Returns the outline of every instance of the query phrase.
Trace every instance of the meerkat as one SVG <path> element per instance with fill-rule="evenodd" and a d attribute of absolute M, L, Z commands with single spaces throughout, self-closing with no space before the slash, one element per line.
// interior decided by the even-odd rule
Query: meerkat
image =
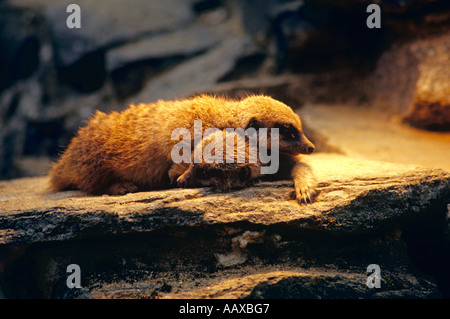
<path fill-rule="evenodd" d="M 316 192 L 316 184 L 311 168 L 300 160 L 300 154 L 311 154 L 314 150 L 314 146 L 303 133 L 300 117 L 287 105 L 270 97 L 262 95 L 249 96 L 241 100 L 233 100 L 207 95 L 200 95 L 189 99 L 170 101 L 159 101 L 154 103 L 133 105 L 121 112 L 112 112 L 108 114 L 98 111 L 71 141 L 59 160 L 52 167 L 49 174 L 51 188 L 57 191 L 77 189 L 93 194 L 121 195 L 131 192 L 171 188 L 173 179 L 182 176 L 186 171 L 194 176 L 197 169 L 193 166 L 189 172 L 189 166 L 173 168 L 169 177 L 169 173 L 174 163 L 171 156 L 172 149 L 180 140 L 172 139 L 172 132 L 178 128 L 186 128 L 194 138 L 194 120 L 202 120 L 202 132 L 209 128 L 215 128 L 222 130 L 228 128 L 279 128 L 280 167 L 277 173 L 263 177 L 268 180 L 293 179 L 296 197 L 298 203 L 310 203 Z M 233 174 L 239 174 L 240 168 L 233 167 Z M 203 172 L 210 166 L 206 166 L 197 171 Z M 218 166 L 211 171 L 219 171 Z"/>

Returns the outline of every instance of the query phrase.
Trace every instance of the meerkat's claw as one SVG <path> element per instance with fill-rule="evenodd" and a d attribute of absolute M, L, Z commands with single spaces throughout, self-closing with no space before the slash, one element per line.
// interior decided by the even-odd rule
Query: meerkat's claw
<path fill-rule="evenodd" d="M 302 181 L 298 181 L 295 183 L 295 187 L 296 199 L 299 204 L 312 204 L 316 195 L 317 195 L 317 191 L 315 187 L 315 182 L 314 184 L 312 180 L 311 182 L 306 184 L 301 182 Z"/>

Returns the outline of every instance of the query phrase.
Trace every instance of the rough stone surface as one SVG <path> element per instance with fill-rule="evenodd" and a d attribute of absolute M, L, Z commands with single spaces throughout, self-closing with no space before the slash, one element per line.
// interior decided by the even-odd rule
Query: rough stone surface
<path fill-rule="evenodd" d="M 160 34 L 146 37 L 140 40 L 111 50 L 107 52 L 106 68 L 111 71 L 131 63 L 136 63 L 143 60 L 152 59 L 161 59 L 176 56 L 187 56 L 201 52 L 211 48 L 219 44 L 222 37 L 219 33 L 226 31 L 223 27 L 221 31 L 206 25 L 195 24 L 184 29 L 168 33 Z"/>
<path fill-rule="evenodd" d="M 395 45 L 384 52 L 378 61 L 373 77 L 368 83 L 373 91 L 373 95 L 378 102 L 381 109 L 387 112 L 397 112 L 409 123 L 419 128 L 440 131 L 450 131 L 450 103 L 449 99 L 450 85 L 450 62 L 450 32 L 445 34 L 407 42 Z M 397 89 L 392 90 L 393 86 Z"/>
<path fill-rule="evenodd" d="M 430 132 L 422 131 L 403 124 L 400 115 L 387 112 L 379 112 L 376 106 L 355 108 L 344 104 L 334 104 L 330 105 L 322 104 L 310 104 L 299 111 L 304 121 L 313 125 L 313 129 L 320 132 L 319 141 L 326 141 L 319 144 L 326 151 L 332 146 L 351 157 L 378 161 L 419 165 L 427 167 L 441 168 L 450 172 L 450 132 Z"/>
<path fill-rule="evenodd" d="M 450 175 L 444 171 L 379 162 L 360 161 L 337 155 L 314 155 L 310 161 L 318 178 L 321 192 L 313 205 L 297 205 L 292 196 L 292 182 L 261 183 L 254 187 L 227 193 L 216 193 L 208 189 L 180 189 L 142 193 L 131 193 L 124 196 L 87 196 L 77 191 L 54 193 L 45 190 L 48 182 L 48 177 L 1 182 L 2 244 L 30 243 L 54 240 L 64 240 L 83 237 L 92 229 L 100 227 L 96 235 L 120 232 L 151 231 L 160 229 L 167 225 L 190 226 L 240 222 L 244 221 L 261 225 L 285 224 L 307 229 L 314 229 L 326 232 L 357 233 L 375 230 L 393 219 L 423 211 L 438 199 L 442 199 L 449 190 Z M 69 220 L 78 222 L 65 222 Z"/>
<path fill-rule="evenodd" d="M 368 279 L 365 275 L 357 273 L 343 273 L 328 271 L 312 270 L 303 272 L 287 271 L 278 271 L 261 274 L 244 276 L 244 278 L 232 279 L 208 287 L 187 292 L 183 292 L 171 294 L 166 294 L 161 298 L 174 299 L 204 298 L 225 299 L 247 298 L 252 299 L 325 299 L 345 297 L 346 298 L 395 298 L 401 296 L 405 298 L 427 298 L 440 296 L 439 294 L 431 289 L 413 285 L 405 286 L 396 291 L 391 291 L 383 293 L 368 289 L 362 284 Z M 417 282 L 417 278 L 401 278 L 406 282 L 412 283 Z M 399 284 L 401 279 L 399 278 L 397 283 L 391 283 L 392 287 Z M 418 288 L 416 292 L 411 291 Z"/>
<path fill-rule="evenodd" d="M 254 54 L 258 51 L 257 47 L 252 43 L 248 37 L 237 34 L 233 37 L 228 38 L 218 47 L 177 66 L 155 79 L 151 81 L 142 89 L 140 93 L 128 99 L 127 103 L 153 102 L 159 99 L 173 99 L 184 98 L 191 95 L 200 93 L 211 87 L 211 83 L 216 83 L 223 77 L 233 70 L 238 60 L 246 56 Z"/>
<path fill-rule="evenodd" d="M 446 131 L 450 131 L 450 36 L 448 36 L 426 41 L 421 45 L 427 47 L 427 56 L 419 67 L 420 76 L 416 85 L 416 91 L 410 113 L 406 116 L 406 120 L 415 126 L 430 129 Z"/>
<path fill-rule="evenodd" d="M 20 179 L 0 183 L 0 248 L 3 253 L 2 291 L 9 296 L 20 296 L 20 289 L 27 290 L 14 281 L 14 273 L 24 267 L 24 260 L 32 260 L 36 267 L 28 269 L 37 296 L 51 297 L 110 298 L 192 298 L 342 298 L 440 297 L 442 293 L 432 278 L 422 275 L 412 263 L 408 254 L 418 248 L 409 246 L 422 235 L 445 227 L 446 206 L 450 194 L 450 174 L 438 169 L 353 159 L 341 155 L 317 154 L 308 158 L 316 173 L 321 192 L 312 205 L 298 205 L 292 198 L 292 182 L 260 183 L 247 189 L 219 194 L 209 189 L 182 189 L 128 194 L 124 196 L 89 196 L 77 191 L 53 193 L 46 190 L 48 177 Z M 76 260 L 87 274 L 82 289 L 75 292 L 64 287 L 62 268 L 65 263 Z M 366 267 L 375 262 L 383 265 L 384 290 L 372 291 L 365 287 Z M 446 293 L 448 278 L 439 273 L 441 288 Z M 439 254 L 448 254 L 444 245 L 440 246 Z M 104 268 L 104 262 L 113 266 Z M 46 272 L 46 280 L 40 277 Z"/>
<path fill-rule="evenodd" d="M 131 5 L 125 5 L 119 0 L 106 0 L 92 1 L 81 0 L 76 2 L 82 9 L 82 27 L 78 29 L 67 29 L 66 20 L 70 13 L 66 12 L 67 6 L 74 2 L 70 1 L 40 0 L 40 1 L 19 0 L 8 1 L 13 6 L 29 8 L 42 11 L 50 22 L 59 60 L 62 65 L 69 66 L 87 54 L 99 50 L 103 50 L 109 46 L 147 34 L 173 30 L 190 22 L 194 18 L 190 6 L 190 1 L 169 0 L 163 3 L 158 1 L 136 1 Z"/>

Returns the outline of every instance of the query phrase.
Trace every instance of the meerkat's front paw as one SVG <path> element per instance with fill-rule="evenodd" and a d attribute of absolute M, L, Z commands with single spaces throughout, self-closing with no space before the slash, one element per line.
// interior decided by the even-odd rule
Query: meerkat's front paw
<path fill-rule="evenodd" d="M 195 176 L 193 176 L 193 168 L 192 164 L 187 170 L 176 179 L 177 186 L 181 188 L 195 187 L 198 186 L 195 182 Z"/>
<path fill-rule="evenodd" d="M 296 199 L 299 204 L 309 204 L 313 203 L 314 200 L 318 193 L 317 188 L 317 184 L 314 178 L 310 178 L 307 180 L 294 181 Z"/>
<path fill-rule="evenodd" d="M 294 183 L 296 199 L 299 204 L 309 204 L 313 202 L 315 198 L 318 194 L 317 186 L 317 182 L 312 171 L 311 167 L 307 164 L 303 162 L 298 162 L 294 167 L 292 173 Z"/>

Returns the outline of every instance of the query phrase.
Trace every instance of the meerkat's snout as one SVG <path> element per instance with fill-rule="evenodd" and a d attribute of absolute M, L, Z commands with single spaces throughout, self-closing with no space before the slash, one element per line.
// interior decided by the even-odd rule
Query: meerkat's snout
<path fill-rule="evenodd" d="M 305 135 L 303 135 L 302 138 L 300 150 L 301 155 L 302 154 L 308 154 L 308 155 L 314 152 L 315 148 L 314 144 L 307 139 Z"/>

